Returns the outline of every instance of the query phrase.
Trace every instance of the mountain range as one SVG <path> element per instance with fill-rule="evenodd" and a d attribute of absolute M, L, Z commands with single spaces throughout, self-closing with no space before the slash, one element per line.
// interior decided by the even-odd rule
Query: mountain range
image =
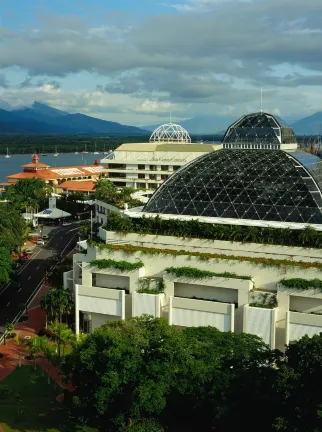
<path fill-rule="evenodd" d="M 177 122 L 183 127 L 192 135 L 208 135 L 215 134 L 222 135 L 226 130 L 237 118 L 232 116 L 197 116 L 186 120 Z M 322 112 L 318 112 L 300 120 L 294 121 L 294 118 L 283 118 L 293 129 L 297 135 L 318 135 L 322 129 Z M 149 125 L 142 127 L 150 132 L 162 124 L 156 124 L 154 125 Z"/>
<path fill-rule="evenodd" d="M 96 118 L 79 113 L 72 114 L 68 112 L 59 110 L 39 102 L 34 102 L 30 107 L 15 110 L 11 110 L 8 105 L 0 101 L 0 134 L 82 134 L 137 135 L 148 135 L 161 124 L 158 124 L 145 126 L 141 128 L 133 126 L 123 125 L 119 123 Z M 178 122 L 192 135 L 199 136 L 208 135 L 223 134 L 229 125 L 233 123 L 237 118 L 233 116 L 198 116 Z M 319 135 L 322 128 L 322 112 L 317 112 L 309 116 L 296 121 L 291 118 L 285 118 L 297 135 Z"/>
<path fill-rule="evenodd" d="M 0 133 L 4 134 L 23 133 L 46 134 L 100 134 L 123 135 L 145 135 L 150 133 L 148 131 L 132 126 L 123 125 L 116 122 L 107 121 L 89 116 L 79 113 L 71 114 L 67 112 L 59 110 L 35 101 L 31 107 L 12 111 L 0 109 Z"/>

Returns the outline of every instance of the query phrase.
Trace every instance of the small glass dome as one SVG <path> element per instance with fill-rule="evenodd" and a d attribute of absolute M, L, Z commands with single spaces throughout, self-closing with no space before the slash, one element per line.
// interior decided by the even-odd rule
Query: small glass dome
<path fill-rule="evenodd" d="M 181 126 L 170 122 L 170 123 L 162 125 L 155 129 L 150 138 L 150 142 L 171 143 L 191 143 L 191 139 L 187 131 Z"/>
<path fill-rule="evenodd" d="M 273 150 L 297 148 L 297 140 L 292 128 L 287 125 L 283 120 L 270 114 L 262 112 L 258 112 L 242 116 L 227 129 L 222 142 L 224 148 L 241 149 L 269 149 Z"/>

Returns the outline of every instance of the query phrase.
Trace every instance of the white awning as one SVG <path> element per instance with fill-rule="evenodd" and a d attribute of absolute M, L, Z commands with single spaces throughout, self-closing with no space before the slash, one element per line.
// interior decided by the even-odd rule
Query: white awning
<path fill-rule="evenodd" d="M 48 208 L 50 209 L 46 209 L 34 215 L 36 217 L 48 219 L 57 219 L 69 217 L 72 215 L 69 213 L 64 211 L 57 208 Z"/>

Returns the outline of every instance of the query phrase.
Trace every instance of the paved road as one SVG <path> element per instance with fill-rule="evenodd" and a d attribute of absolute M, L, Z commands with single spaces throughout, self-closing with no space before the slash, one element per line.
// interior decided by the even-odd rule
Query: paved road
<path fill-rule="evenodd" d="M 0 326 L 4 326 L 5 322 L 12 321 L 17 315 L 21 309 L 21 304 L 25 303 L 29 297 L 45 276 L 46 271 L 48 271 L 53 264 L 52 257 L 58 253 L 66 255 L 74 248 L 78 240 L 77 229 L 77 225 L 75 224 L 69 226 L 53 229 L 45 246 L 39 247 L 37 245 L 31 257 L 23 267 L 20 272 L 20 276 L 21 288 L 18 290 L 10 286 L 10 285 L 0 293 Z"/>

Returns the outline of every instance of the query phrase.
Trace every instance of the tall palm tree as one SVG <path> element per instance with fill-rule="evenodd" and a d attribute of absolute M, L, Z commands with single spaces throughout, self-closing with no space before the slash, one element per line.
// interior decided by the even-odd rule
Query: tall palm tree
<path fill-rule="evenodd" d="M 18 348 L 19 362 L 19 368 L 21 368 L 21 362 L 22 348 L 23 348 L 25 344 L 25 340 L 21 339 L 23 340 L 20 340 L 17 334 L 14 338 L 14 339 L 16 343 Z"/>
<path fill-rule="evenodd" d="M 73 305 L 68 292 L 62 288 L 51 288 L 43 297 L 41 301 L 41 307 L 46 313 L 46 314 L 50 316 L 51 320 L 61 322 L 63 314 L 71 312 Z"/>
<path fill-rule="evenodd" d="M 55 338 L 57 344 L 58 352 L 58 357 L 60 360 L 61 356 L 61 348 L 63 345 L 64 349 L 66 345 L 75 341 L 76 338 L 74 334 L 67 324 L 61 323 L 57 323 L 57 322 L 52 325 L 51 330 Z"/>

